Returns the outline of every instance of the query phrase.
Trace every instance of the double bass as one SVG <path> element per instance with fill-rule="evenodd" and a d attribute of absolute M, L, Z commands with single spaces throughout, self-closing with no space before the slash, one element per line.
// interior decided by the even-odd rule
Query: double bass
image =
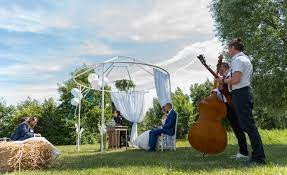
<path fill-rule="evenodd" d="M 189 131 L 188 138 L 189 142 L 193 148 L 205 154 L 217 154 L 222 152 L 226 149 L 227 143 L 227 133 L 226 129 L 222 125 L 222 120 L 227 114 L 227 109 L 225 104 L 219 99 L 215 93 L 211 93 L 211 95 L 201 101 L 198 105 L 199 118 L 192 126 Z M 201 62 L 212 74 L 216 79 L 218 76 L 206 63 L 205 59 L 203 55 L 199 55 L 198 58 Z M 224 85 L 221 91 L 223 95 L 226 95 L 227 100 L 232 100 L 230 95 L 230 99 L 225 89 Z M 222 62 L 222 56 L 220 56 L 217 67 L 217 73 Z"/>

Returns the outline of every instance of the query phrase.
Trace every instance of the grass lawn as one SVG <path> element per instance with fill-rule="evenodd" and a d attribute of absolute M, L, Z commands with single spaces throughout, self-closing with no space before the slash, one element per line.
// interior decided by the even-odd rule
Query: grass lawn
<path fill-rule="evenodd" d="M 164 152 L 149 153 L 131 148 L 127 150 L 123 149 L 115 151 L 108 151 L 103 154 L 99 153 L 99 145 L 82 145 L 80 153 L 76 153 L 75 146 L 61 146 L 57 147 L 62 151 L 61 157 L 56 161 L 54 166 L 48 170 L 34 171 L 29 171 L 18 173 L 10 173 L 12 174 L 31 175 L 29 174 L 40 175 L 44 174 L 57 175 L 64 174 L 62 175 L 82 174 L 80 175 L 97 174 L 101 175 L 105 174 L 114 175 L 120 174 L 124 175 L 145 174 L 149 175 L 162 174 L 170 175 L 171 174 L 181 175 L 186 174 L 219 175 L 228 174 L 238 174 L 243 175 L 250 174 L 254 175 L 270 174 L 283 175 L 287 174 L 287 130 L 281 131 L 260 131 L 262 137 L 267 158 L 267 165 L 259 167 L 246 167 L 244 162 L 232 159 L 229 157 L 237 152 L 237 146 L 233 134 L 229 134 L 229 144 L 225 152 L 214 156 L 210 156 L 203 158 L 201 154 L 190 147 L 188 141 L 177 141 L 178 150 L 175 152 L 168 151 Z"/>

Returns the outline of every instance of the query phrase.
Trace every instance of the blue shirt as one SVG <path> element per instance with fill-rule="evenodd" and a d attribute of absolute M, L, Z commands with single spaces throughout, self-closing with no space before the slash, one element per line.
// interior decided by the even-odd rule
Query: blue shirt
<path fill-rule="evenodd" d="M 31 129 L 26 122 L 22 122 L 24 123 L 19 124 L 16 129 L 14 133 L 12 135 L 10 139 L 13 141 L 21 141 L 29 138 L 34 137 L 34 133 L 30 131 Z"/>

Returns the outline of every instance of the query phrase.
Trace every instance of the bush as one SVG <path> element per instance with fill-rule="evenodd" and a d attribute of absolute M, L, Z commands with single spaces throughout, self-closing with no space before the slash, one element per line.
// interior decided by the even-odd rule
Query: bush
<path fill-rule="evenodd" d="M 278 114 L 280 113 L 272 113 L 271 110 L 266 109 L 268 108 L 263 108 L 257 107 L 254 110 L 254 115 L 256 122 L 257 120 L 257 125 L 263 129 L 269 129 L 267 130 L 276 129 L 286 129 L 287 127 L 287 114 L 283 112 L 284 113 Z"/>

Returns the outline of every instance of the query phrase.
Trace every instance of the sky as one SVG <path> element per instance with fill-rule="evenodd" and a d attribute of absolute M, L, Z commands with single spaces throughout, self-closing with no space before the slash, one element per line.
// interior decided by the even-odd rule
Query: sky
<path fill-rule="evenodd" d="M 145 62 L 157 65 L 166 69 L 171 75 L 172 90 L 179 86 L 187 94 L 191 83 L 201 83 L 211 76 L 195 57 L 199 54 L 204 53 L 209 64 L 215 65 L 218 55 L 223 49 L 221 44 L 215 36 L 215 29 L 213 20 L 208 7 L 210 0 L 104 0 L 28 0 L 0 0 L 0 96 L 6 100 L 8 104 L 16 104 L 24 100 L 29 96 L 41 101 L 48 97 L 58 98 L 57 85 L 71 78 L 70 73 L 84 63 L 91 64 L 102 62 L 118 55 L 130 56 Z"/>

